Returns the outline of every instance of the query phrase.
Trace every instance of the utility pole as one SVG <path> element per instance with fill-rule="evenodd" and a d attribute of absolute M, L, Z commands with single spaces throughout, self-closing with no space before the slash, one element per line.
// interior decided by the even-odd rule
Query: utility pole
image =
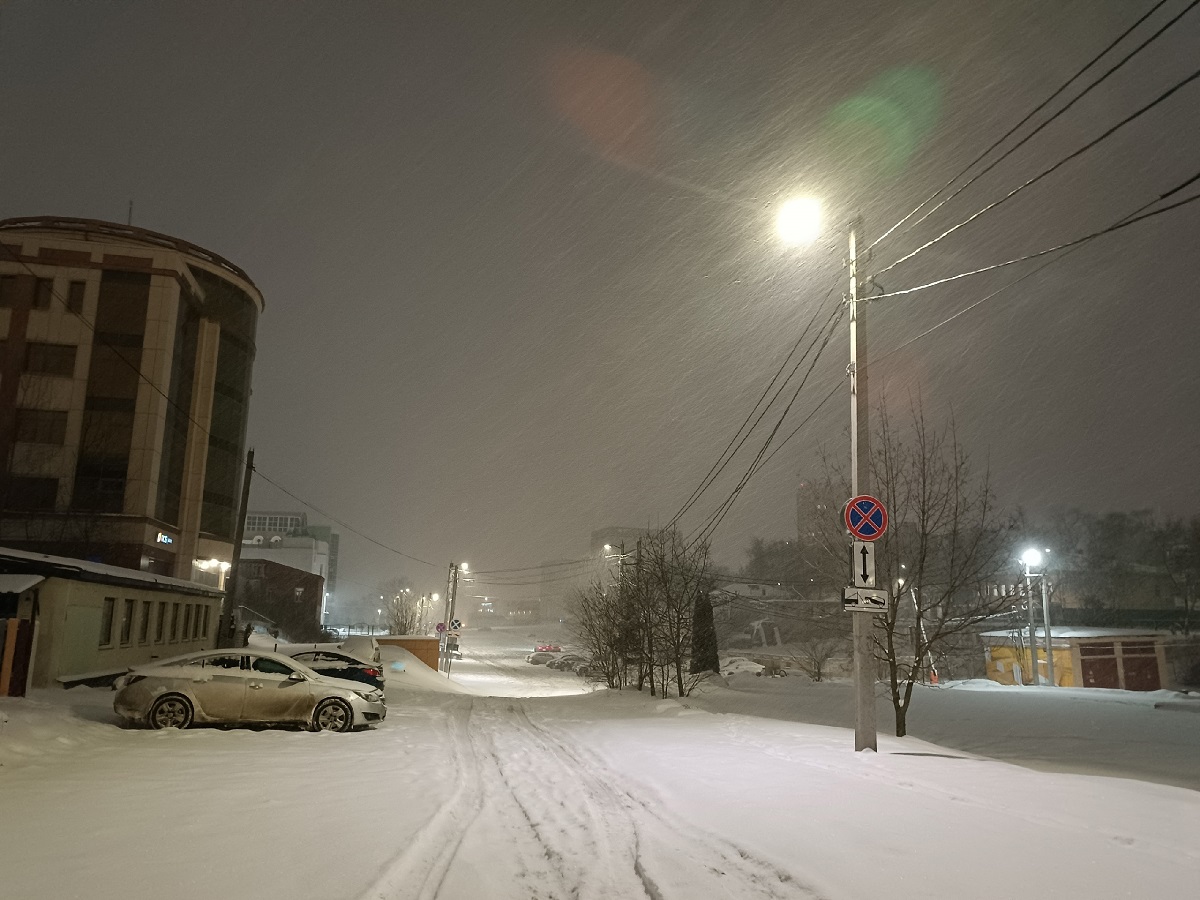
<path fill-rule="evenodd" d="M 865 306 L 858 296 L 857 237 L 862 222 L 856 218 L 849 226 L 849 252 L 850 362 L 848 368 L 851 391 L 851 496 L 857 497 L 870 491 L 870 459 L 869 406 L 866 368 L 868 363 Z M 874 653 L 872 643 L 873 615 L 852 612 L 854 689 L 855 697 L 855 751 L 877 750 Z"/>
<path fill-rule="evenodd" d="M 1044 640 L 1047 665 L 1047 678 L 1049 686 L 1055 686 L 1054 664 L 1052 652 L 1051 627 L 1046 567 L 1044 566 L 1041 575 L 1041 595 L 1043 611 Z"/>
<path fill-rule="evenodd" d="M 444 608 L 444 618 L 441 642 L 441 652 L 444 670 L 449 678 L 452 659 L 450 644 L 450 636 L 451 624 L 454 620 L 457 588 L 460 570 L 459 564 L 452 562 L 449 567 L 446 602 Z"/>
<path fill-rule="evenodd" d="M 237 525 L 235 532 L 230 568 L 227 575 L 222 610 L 214 647 L 219 648 L 233 646 L 233 633 L 235 614 L 235 604 L 241 556 L 252 476 L 254 469 L 254 449 L 250 448 L 247 452 Z"/>
<path fill-rule="evenodd" d="M 1025 560 L 1025 578 L 1026 600 L 1028 619 L 1028 642 L 1030 650 L 1031 685 L 1036 686 L 1038 682 L 1037 649 L 1034 600 L 1032 593 L 1032 576 L 1030 563 Z"/>

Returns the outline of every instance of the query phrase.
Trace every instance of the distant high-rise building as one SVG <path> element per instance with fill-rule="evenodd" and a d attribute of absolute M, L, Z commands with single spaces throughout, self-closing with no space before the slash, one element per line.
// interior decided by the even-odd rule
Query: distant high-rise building
<path fill-rule="evenodd" d="M 0 545 L 96 561 L 222 586 L 232 555 L 243 467 L 257 320 L 263 309 L 263 297 L 243 270 L 214 253 L 174 237 L 130 226 L 94 220 L 44 217 L 0 220 Z"/>

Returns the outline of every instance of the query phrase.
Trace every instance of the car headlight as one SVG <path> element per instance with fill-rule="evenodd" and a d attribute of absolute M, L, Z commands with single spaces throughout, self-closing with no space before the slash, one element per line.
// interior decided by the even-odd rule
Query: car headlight
<path fill-rule="evenodd" d="M 378 691 L 373 691 L 366 692 L 360 691 L 355 691 L 355 694 L 366 702 L 378 702 L 383 699 L 383 695 Z"/>

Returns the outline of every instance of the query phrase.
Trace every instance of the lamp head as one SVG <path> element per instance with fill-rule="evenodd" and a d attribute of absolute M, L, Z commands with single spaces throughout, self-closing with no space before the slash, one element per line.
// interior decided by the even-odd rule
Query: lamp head
<path fill-rule="evenodd" d="M 817 199 L 809 197 L 799 197 L 788 200 L 780 207 L 776 220 L 776 227 L 779 237 L 785 244 L 796 246 L 811 244 L 821 234 L 821 204 Z"/>

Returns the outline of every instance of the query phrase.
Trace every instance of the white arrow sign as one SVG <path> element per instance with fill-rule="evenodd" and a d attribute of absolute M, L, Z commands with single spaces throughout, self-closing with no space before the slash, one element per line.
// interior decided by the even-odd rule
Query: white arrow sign
<path fill-rule="evenodd" d="M 887 590 L 865 588 L 847 587 L 844 592 L 844 599 L 843 606 L 844 610 L 853 612 L 862 611 L 874 613 L 886 612 L 889 598 Z"/>
<path fill-rule="evenodd" d="M 851 575 L 853 586 L 872 588 L 876 586 L 875 554 L 875 543 L 865 541 L 854 541 L 852 545 L 851 560 Z"/>

